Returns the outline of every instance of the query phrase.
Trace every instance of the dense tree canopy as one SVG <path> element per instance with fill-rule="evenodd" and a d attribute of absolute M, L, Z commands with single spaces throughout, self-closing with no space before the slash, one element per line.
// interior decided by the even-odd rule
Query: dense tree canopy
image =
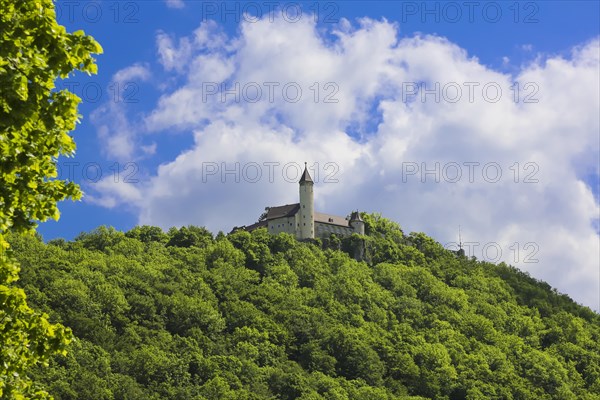
<path fill-rule="evenodd" d="M 491 264 L 456 255 L 422 233 L 404 234 L 398 225 L 377 215 L 364 215 L 368 235 L 300 243 L 287 234 L 270 235 L 263 229 L 214 237 L 203 228 L 185 227 L 164 233 L 158 227 L 137 227 L 126 233 L 103 227 L 80 235 L 73 242 L 55 241 L 45 245 L 39 238 L 13 236 L 11 240 L 23 266 L 21 285 L 30 295 L 30 301 L 56 321 L 71 327 L 76 338 L 68 355 L 56 355 L 48 367 L 36 370 L 34 376 L 58 399 L 384 399 L 596 399 L 600 397 L 600 316 L 510 266 Z"/>
<path fill-rule="evenodd" d="M 5 239 L 6 232 L 31 232 L 36 222 L 58 217 L 57 201 L 69 198 L 80 198 L 79 188 L 73 183 L 57 179 L 56 160 L 61 155 L 72 155 L 75 147 L 72 138 L 68 134 L 78 121 L 77 108 L 80 98 L 66 90 L 55 91 L 55 79 L 68 77 L 73 71 L 96 72 L 96 67 L 91 54 L 101 52 L 100 46 L 91 38 L 80 31 L 69 34 L 57 22 L 52 0 L 0 0 L 0 398 L 43 398 L 47 395 L 27 378 L 26 371 L 38 362 L 43 362 L 56 352 L 62 352 L 70 339 L 70 332 L 59 325 L 50 325 L 44 315 L 35 312 L 27 306 L 24 291 L 13 286 L 18 277 L 19 266 L 14 260 Z"/>

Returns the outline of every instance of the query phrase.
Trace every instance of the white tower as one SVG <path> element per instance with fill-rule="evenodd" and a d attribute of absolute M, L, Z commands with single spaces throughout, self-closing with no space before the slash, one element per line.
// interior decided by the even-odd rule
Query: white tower
<path fill-rule="evenodd" d="M 314 183 L 309 173 L 305 161 L 305 169 L 299 182 L 300 209 L 298 214 L 299 216 L 297 223 L 299 224 L 297 231 L 298 237 L 300 239 L 305 239 L 314 238 L 314 210 L 313 189 Z"/>
<path fill-rule="evenodd" d="M 360 216 L 360 214 L 357 210 L 351 214 L 350 221 L 350 226 L 353 228 L 354 232 L 360 235 L 364 235 L 365 233 L 365 226 L 364 222 Z"/>

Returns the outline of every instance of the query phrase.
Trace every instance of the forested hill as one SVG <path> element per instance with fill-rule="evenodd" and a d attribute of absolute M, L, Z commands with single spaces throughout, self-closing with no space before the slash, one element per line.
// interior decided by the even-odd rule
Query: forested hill
<path fill-rule="evenodd" d="M 600 316 L 525 274 L 505 264 L 496 265 L 458 256 L 422 233 L 405 235 L 398 225 L 376 215 L 365 215 L 368 236 L 303 243 L 286 234 L 271 236 L 263 229 L 250 233 L 242 231 L 214 237 L 203 228 L 185 227 L 164 233 L 158 227 L 137 227 L 125 233 L 102 227 L 68 242 L 58 239 L 45 244 L 37 237 L 11 237 L 12 247 L 22 266 L 20 285 L 24 288 L 30 305 L 72 329 L 74 337 L 68 355 L 55 357 L 48 368 L 36 368 L 33 377 L 58 399 L 241 399 L 356 399 L 600 399 Z M 364 262 L 353 258 L 364 245 Z"/>

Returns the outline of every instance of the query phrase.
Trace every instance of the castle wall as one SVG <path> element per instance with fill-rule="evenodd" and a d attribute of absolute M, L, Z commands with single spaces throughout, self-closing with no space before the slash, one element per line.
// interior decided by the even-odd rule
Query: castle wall
<path fill-rule="evenodd" d="M 355 231 L 351 227 L 347 227 L 343 226 L 328 224 L 317 222 L 315 224 L 315 237 L 326 238 L 324 237 L 329 237 L 332 233 L 343 236 L 350 236 Z"/>
<path fill-rule="evenodd" d="M 295 215 L 291 217 L 285 217 L 274 219 L 268 221 L 268 232 L 272 234 L 278 234 L 284 232 L 289 234 L 296 235 L 296 220 Z"/>

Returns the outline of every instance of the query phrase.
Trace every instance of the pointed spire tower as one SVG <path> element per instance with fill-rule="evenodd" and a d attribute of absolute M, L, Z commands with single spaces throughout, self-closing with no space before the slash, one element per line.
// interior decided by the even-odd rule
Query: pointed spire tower
<path fill-rule="evenodd" d="M 300 209 L 298 214 L 299 218 L 297 222 L 298 226 L 298 230 L 297 231 L 299 239 L 305 239 L 314 238 L 314 193 L 313 189 L 314 183 L 308 171 L 307 164 L 305 161 L 305 168 L 300 180 L 299 185 Z"/>

